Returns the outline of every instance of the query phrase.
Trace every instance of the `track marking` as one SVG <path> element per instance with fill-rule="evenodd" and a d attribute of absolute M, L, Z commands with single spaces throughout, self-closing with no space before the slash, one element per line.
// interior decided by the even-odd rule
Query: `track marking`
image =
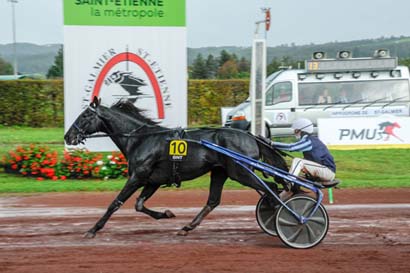
<path fill-rule="evenodd" d="M 28 217 L 26 218 L 35 217 L 50 217 L 73 216 L 100 215 L 105 213 L 106 209 L 85 207 L 39 207 L 35 208 L 31 207 L 8 207 L 3 204 L 0 204 L 0 218 Z M 326 210 L 330 211 L 353 210 L 372 210 L 395 209 L 410 209 L 410 204 L 349 204 L 347 205 L 325 205 Z M 221 206 L 216 208 L 213 214 L 222 213 L 243 213 L 255 211 L 256 206 Z M 179 214 L 196 213 L 200 211 L 203 207 L 187 207 L 185 208 L 169 208 L 175 213 Z M 120 209 L 115 215 L 134 215 L 137 213 L 132 209 Z M 155 207 L 151 209 L 161 211 L 167 209 L 163 207 Z"/>

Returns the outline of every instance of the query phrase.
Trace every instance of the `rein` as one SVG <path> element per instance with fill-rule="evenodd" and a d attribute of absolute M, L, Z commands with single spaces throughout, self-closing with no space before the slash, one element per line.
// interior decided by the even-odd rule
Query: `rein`
<path fill-rule="evenodd" d="M 191 130 L 197 130 L 199 129 L 179 128 L 175 128 L 165 129 L 158 131 L 146 133 L 136 133 L 136 132 L 149 125 L 145 124 L 142 124 L 137 128 L 133 130 L 129 133 L 121 133 L 101 134 L 93 134 L 89 135 L 85 134 L 83 135 L 84 139 L 89 138 L 98 138 L 116 136 L 132 138 L 130 137 L 136 137 L 154 135 L 163 133 L 179 131 L 184 130 L 182 131 Z M 74 126 L 78 131 L 78 126 Z"/>
<path fill-rule="evenodd" d="M 94 134 L 88 135 L 86 134 L 82 136 L 85 138 L 96 138 L 109 137 L 114 136 L 131 137 L 136 137 L 137 135 L 134 135 L 134 133 L 139 131 L 140 130 L 144 127 L 146 126 L 146 124 L 142 124 L 137 128 L 133 130 L 129 133 L 120 133 L 102 134 Z M 138 135 L 142 135 L 143 134 L 138 134 Z"/>
<path fill-rule="evenodd" d="M 255 140 L 259 143 L 263 145 L 268 148 L 273 149 L 278 152 L 278 153 L 284 157 L 288 157 L 293 158 L 295 157 L 288 153 L 278 149 L 270 145 L 263 137 L 259 136 L 255 136 Z M 250 134 L 252 133 L 247 132 Z"/>

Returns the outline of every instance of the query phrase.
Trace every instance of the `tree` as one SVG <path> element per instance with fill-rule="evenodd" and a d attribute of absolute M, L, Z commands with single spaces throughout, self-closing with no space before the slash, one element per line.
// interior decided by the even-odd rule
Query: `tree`
<path fill-rule="evenodd" d="M 9 75 L 13 74 L 14 71 L 12 65 L 0 57 L 0 75 Z"/>
<path fill-rule="evenodd" d="M 402 65 L 410 67 L 410 58 L 406 59 L 400 59 L 399 61 L 399 65 Z"/>
<path fill-rule="evenodd" d="M 238 78 L 249 78 L 250 76 L 250 62 L 244 57 L 242 57 L 239 62 L 238 65 Z"/>
<path fill-rule="evenodd" d="M 208 75 L 206 64 L 204 59 L 202 56 L 202 54 L 198 54 L 194 61 L 192 66 L 192 70 L 191 77 L 194 79 L 205 79 L 209 76 Z"/>
<path fill-rule="evenodd" d="M 239 62 L 238 65 L 238 71 L 241 72 L 248 72 L 249 74 L 250 70 L 250 62 L 244 57 L 242 57 Z"/>
<path fill-rule="evenodd" d="M 220 54 L 219 61 L 219 66 L 221 67 L 228 61 L 232 59 L 232 57 L 226 50 L 222 50 Z"/>
<path fill-rule="evenodd" d="M 274 58 L 273 58 L 271 62 L 268 64 L 267 69 L 267 75 L 269 75 L 279 70 L 279 68 L 281 65 L 280 59 L 279 61 L 277 57 L 276 57 Z"/>
<path fill-rule="evenodd" d="M 233 61 L 238 62 L 238 58 L 236 54 L 234 52 L 232 55 L 231 53 L 231 58 L 229 59 L 235 60 Z"/>
<path fill-rule="evenodd" d="M 55 57 L 54 63 L 49 69 L 47 73 L 47 78 L 61 78 L 64 76 L 63 59 L 63 47 L 60 47 L 60 48 Z"/>
<path fill-rule="evenodd" d="M 206 62 L 207 78 L 212 79 L 216 78 L 216 77 L 218 70 L 218 63 L 217 61 L 211 53 L 210 55 L 208 55 Z"/>
<path fill-rule="evenodd" d="M 304 68 L 304 62 L 302 61 L 296 61 L 292 59 L 292 58 L 288 56 L 285 56 L 280 59 L 280 60 L 277 58 L 276 57 L 272 59 L 271 63 L 268 64 L 267 69 L 267 75 L 269 75 L 277 71 L 286 67 L 291 67 L 295 69 L 301 68 L 300 69 Z"/>
<path fill-rule="evenodd" d="M 228 60 L 220 67 L 218 73 L 218 77 L 221 79 L 229 79 L 237 77 L 238 71 L 237 67 L 237 63 L 233 60 Z"/>

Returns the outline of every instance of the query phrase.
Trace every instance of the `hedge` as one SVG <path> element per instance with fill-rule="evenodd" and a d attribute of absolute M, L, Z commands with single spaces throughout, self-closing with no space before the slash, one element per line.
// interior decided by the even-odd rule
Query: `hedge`
<path fill-rule="evenodd" d="M 52 127 L 62 127 L 64 120 L 64 102 L 63 81 L 59 80 L 46 80 L 42 81 L 26 80 L 19 80 L 17 81 L 0 81 L 0 124 L 6 126 Z M 248 95 L 249 85 L 249 80 L 188 80 L 188 121 L 190 125 L 221 124 L 221 117 L 220 108 L 234 106 L 245 100 Z"/>
<path fill-rule="evenodd" d="M 35 127 L 62 127 L 64 119 L 63 93 L 63 82 L 59 80 L 39 81 L 31 80 L 21 80 L 17 81 L 0 81 L 0 125 L 15 125 Z"/>
<path fill-rule="evenodd" d="M 190 80 L 188 83 L 188 122 L 190 125 L 217 124 L 221 124 L 221 116 L 220 107 L 228 107 L 235 106 L 244 101 L 249 95 L 249 80 Z"/>

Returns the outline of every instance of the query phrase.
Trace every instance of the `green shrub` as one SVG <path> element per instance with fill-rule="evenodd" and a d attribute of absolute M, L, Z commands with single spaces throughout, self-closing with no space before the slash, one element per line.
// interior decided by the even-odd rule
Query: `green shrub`
<path fill-rule="evenodd" d="M 62 127 L 64 118 L 63 91 L 63 82 L 58 80 L 54 81 L 49 81 L 19 80 L 17 81 L 4 81 L 0 82 L 0 124 L 8 126 L 18 125 L 19 126 L 42 127 Z"/>

